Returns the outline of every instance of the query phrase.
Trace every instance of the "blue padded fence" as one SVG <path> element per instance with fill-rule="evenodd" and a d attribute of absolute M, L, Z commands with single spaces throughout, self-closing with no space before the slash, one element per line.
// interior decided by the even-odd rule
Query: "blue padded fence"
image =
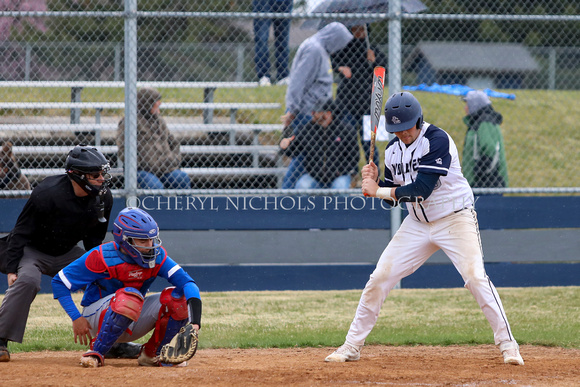
<path fill-rule="evenodd" d="M 297 230 L 320 229 L 389 229 L 389 208 L 382 207 L 380 200 L 361 197 L 287 197 L 150 197 L 140 198 L 140 205 L 154 216 L 162 230 Z M 184 266 L 204 291 L 268 290 L 321 290 L 362 289 L 375 266 L 368 264 L 317 264 L 307 265 L 282 263 L 275 265 L 204 265 Z M 505 197 L 498 195 L 477 197 L 476 207 L 481 229 L 512 229 L 565 228 L 580 229 L 580 197 Z M 486 263 L 486 270 L 497 287 L 547 286 L 580 286 L 580 258 L 576 263 Z M 435 288 L 464 286 L 461 279 L 452 264 L 426 264 L 401 282 L 402 288 Z M 0 232 L 8 232 L 13 227 L 24 204 L 25 199 L 2 199 L 0 203 Z M 42 292 L 51 292 L 50 278 L 43 276 Z M 114 215 L 126 205 L 123 199 L 115 199 Z M 158 279 L 151 290 L 160 290 L 167 285 L 164 280 Z M 6 291 L 5 275 L 0 274 L 0 291 Z M 256 246 L 256 255 L 260 250 L 260 246 Z"/>
<path fill-rule="evenodd" d="M 359 196 L 353 197 L 315 196 L 305 197 L 288 196 L 280 197 L 209 197 L 174 196 L 170 197 L 141 197 L 138 204 L 155 218 L 162 230 L 290 230 L 313 229 L 388 229 L 390 225 L 389 214 L 390 208 L 377 199 Z M 498 195 L 489 195 L 476 197 L 476 208 L 481 229 L 580 228 L 580 196 L 532 197 L 506 197 Z M 26 199 L 0 199 L 0 232 L 9 232 L 13 227 L 19 214 L 25 204 Z M 113 212 L 115 214 L 125 206 L 125 200 L 118 197 L 115 201 Z M 403 216 L 407 213 L 404 209 Z"/>
<path fill-rule="evenodd" d="M 229 265 L 185 266 L 184 268 L 196 281 L 203 292 L 240 291 L 309 290 L 336 290 L 363 289 L 375 265 L 253 265 L 243 266 Z M 486 265 L 486 271 L 496 287 L 564 286 L 580 286 L 580 263 L 529 264 L 493 263 Z M 425 264 L 414 273 L 401 281 L 401 288 L 454 288 L 463 286 L 463 281 L 451 263 L 437 265 Z M 156 279 L 150 291 L 159 291 L 170 285 L 163 279 Z M 42 276 L 41 293 L 51 293 L 50 277 Z M 0 292 L 6 291 L 6 276 L 0 273 Z"/>

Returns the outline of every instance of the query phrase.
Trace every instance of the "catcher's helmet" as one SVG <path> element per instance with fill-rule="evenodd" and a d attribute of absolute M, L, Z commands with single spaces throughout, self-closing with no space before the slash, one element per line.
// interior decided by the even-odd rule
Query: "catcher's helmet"
<path fill-rule="evenodd" d="M 416 125 L 418 129 L 420 129 L 423 121 L 422 109 L 418 100 L 409 92 L 402 92 L 391 95 L 387 101 L 385 107 L 386 130 L 390 133 L 400 132 L 411 128 Z"/>
<path fill-rule="evenodd" d="M 71 150 L 67 156 L 65 164 L 66 172 L 71 180 L 80 185 L 82 189 L 90 195 L 96 196 L 105 192 L 111 177 L 109 173 L 110 167 L 108 160 L 97 148 L 83 145 L 78 145 Z M 85 174 L 101 172 L 105 180 L 104 184 L 97 186 L 89 183 Z"/>
<path fill-rule="evenodd" d="M 159 238 L 159 229 L 155 220 L 146 212 L 138 208 L 128 207 L 120 212 L 114 222 L 113 229 L 114 242 L 122 249 L 124 254 L 132 260 L 136 264 L 145 268 L 154 268 L 156 259 L 160 251 L 161 241 Z M 136 246 L 133 241 L 133 238 L 144 239 L 150 239 L 154 241 L 151 247 L 146 247 Z M 148 251 L 144 253 L 136 249 L 147 249 Z"/>

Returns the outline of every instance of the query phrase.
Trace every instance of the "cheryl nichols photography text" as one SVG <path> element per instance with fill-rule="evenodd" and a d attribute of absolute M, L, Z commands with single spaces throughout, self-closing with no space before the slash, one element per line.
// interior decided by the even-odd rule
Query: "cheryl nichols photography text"
<path fill-rule="evenodd" d="M 229 197 L 217 196 L 213 197 L 191 196 L 146 196 L 129 198 L 126 202 L 127 206 L 138 207 L 148 211 L 286 211 L 373 211 L 377 210 L 386 211 L 391 210 L 393 207 L 383 200 L 375 198 L 369 198 L 361 196 L 241 196 Z M 465 208 L 466 203 L 472 199 L 468 197 L 464 200 L 428 202 L 420 204 L 426 207 L 433 206 L 451 206 L 457 209 Z M 406 203 L 398 203 L 401 209 L 406 211 Z"/>

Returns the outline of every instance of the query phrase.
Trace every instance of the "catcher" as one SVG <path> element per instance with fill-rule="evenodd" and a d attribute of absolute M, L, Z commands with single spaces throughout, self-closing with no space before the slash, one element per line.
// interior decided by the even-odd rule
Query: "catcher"
<path fill-rule="evenodd" d="M 154 330 L 148 342 L 143 345 L 137 363 L 143 366 L 185 366 L 194 355 L 197 348 L 202 308 L 199 289 L 193 279 L 174 261 L 169 257 L 161 244 L 158 225 L 150 215 L 141 209 L 128 207 L 118 214 L 113 226 L 114 241 L 93 248 L 60 271 L 52 280 L 53 294 L 72 320 L 74 340 L 91 347 L 80 359 L 80 364 L 85 367 L 99 367 L 104 365 L 104 356 L 115 343 L 134 341 Z M 156 294 L 146 296 L 148 289 L 157 276 L 164 278 L 173 285 Z M 81 314 L 72 300 L 71 293 L 86 287 L 81 303 L 83 309 Z"/>

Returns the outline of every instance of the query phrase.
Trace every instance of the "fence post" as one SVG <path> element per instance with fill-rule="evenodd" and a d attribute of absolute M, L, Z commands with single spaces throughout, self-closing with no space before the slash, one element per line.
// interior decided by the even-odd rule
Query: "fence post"
<path fill-rule="evenodd" d="M 239 109 L 233 108 L 231 109 L 230 110 L 230 122 L 232 125 L 236 124 L 236 120 L 237 110 Z M 236 132 L 233 128 L 229 133 L 229 144 L 232 145 L 236 145 Z"/>
<path fill-rule="evenodd" d="M 216 89 L 215 87 L 208 87 L 204 88 L 204 103 L 213 103 L 214 101 L 214 93 Z M 206 124 L 211 124 L 213 121 L 213 109 L 207 108 L 206 107 L 203 111 L 203 123 Z"/>
<path fill-rule="evenodd" d="M 96 109 L 95 118 L 95 122 L 97 126 L 97 127 L 94 132 L 94 138 L 95 146 L 100 147 L 101 145 L 102 140 L 101 131 L 100 127 L 98 127 L 101 123 L 101 114 L 103 109 L 102 108 L 98 108 Z"/>
<path fill-rule="evenodd" d="M 553 90 L 557 89 L 556 88 L 556 50 L 553 46 L 549 50 L 549 68 L 548 72 L 549 74 L 548 89 Z"/>
<path fill-rule="evenodd" d="M 136 15 L 137 9 L 137 0 L 125 0 L 124 40 L 124 56 L 125 102 L 125 133 L 124 174 L 127 205 L 131 205 L 136 206 L 137 174 L 137 19 Z"/>
<path fill-rule="evenodd" d="M 388 81 L 388 92 L 384 101 L 391 95 L 401 91 L 401 41 L 401 0 L 389 0 L 389 13 L 391 16 L 388 23 Z M 391 226 L 390 233 L 390 238 L 393 238 L 401 223 L 401 208 L 398 206 L 392 208 L 390 212 L 390 222 Z M 396 289 L 401 287 L 400 281 L 395 286 Z"/>
<path fill-rule="evenodd" d="M 119 81 L 121 78 L 121 52 L 122 48 L 121 44 L 117 43 L 118 44 L 115 44 L 114 52 L 115 50 L 114 59 L 114 81 Z"/>
<path fill-rule="evenodd" d="M 71 102 L 80 103 L 81 101 L 81 94 L 83 87 L 78 87 L 75 86 L 71 87 Z M 81 109 L 77 108 L 71 108 L 70 116 L 70 120 L 71 124 L 78 124 L 80 123 L 80 119 Z"/>
<path fill-rule="evenodd" d="M 30 43 L 26 43 L 25 50 L 25 81 L 30 81 L 31 62 L 32 58 L 31 59 L 32 51 L 32 47 Z"/>
<path fill-rule="evenodd" d="M 243 80 L 244 64 L 244 50 L 245 46 L 241 43 L 240 43 L 238 44 L 237 45 L 237 62 L 236 81 L 238 82 L 242 82 Z"/>

